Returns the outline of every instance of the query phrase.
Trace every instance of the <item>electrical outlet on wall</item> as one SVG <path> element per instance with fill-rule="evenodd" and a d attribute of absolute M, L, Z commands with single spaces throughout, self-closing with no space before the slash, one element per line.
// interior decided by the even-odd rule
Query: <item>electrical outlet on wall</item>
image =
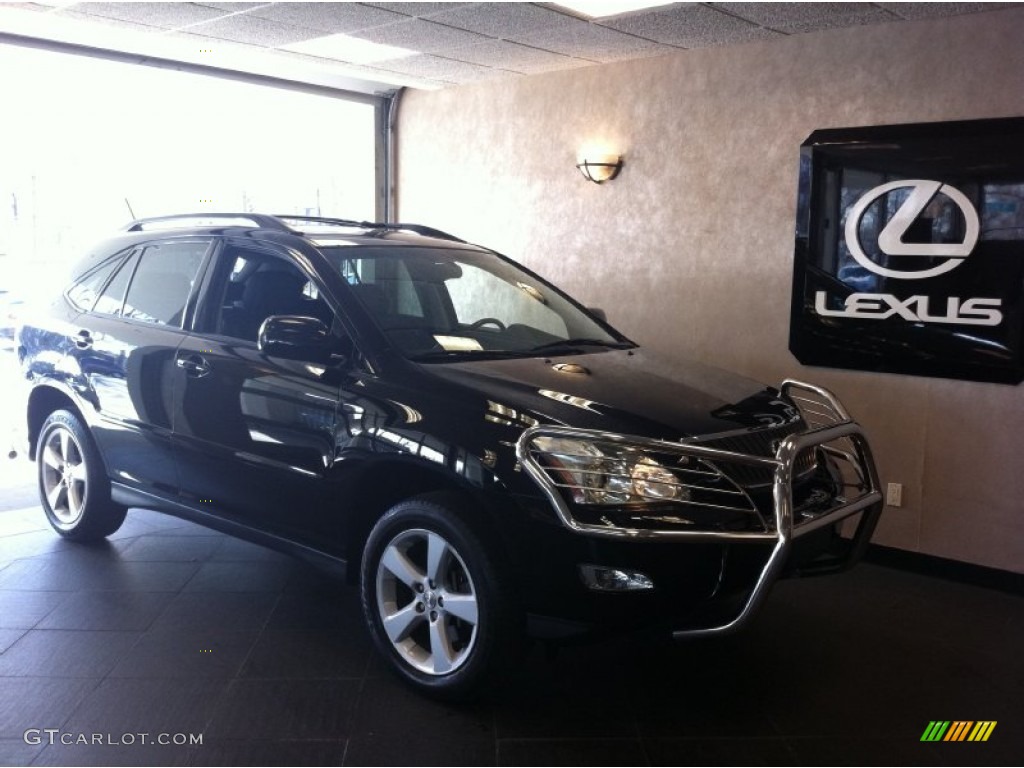
<path fill-rule="evenodd" d="M 902 507 L 902 498 L 903 486 L 899 483 L 887 483 L 886 498 L 885 502 L 887 506 L 894 507 Z"/>

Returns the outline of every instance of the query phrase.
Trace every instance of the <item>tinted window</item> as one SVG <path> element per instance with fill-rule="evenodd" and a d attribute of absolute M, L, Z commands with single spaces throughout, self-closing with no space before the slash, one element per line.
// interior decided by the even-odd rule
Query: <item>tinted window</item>
<path fill-rule="evenodd" d="M 86 273 L 73 285 L 66 292 L 67 299 L 78 308 L 87 311 L 91 309 L 100 293 L 114 271 L 122 262 L 124 254 L 120 253 L 111 257 Z"/>
<path fill-rule="evenodd" d="M 146 248 L 132 278 L 124 304 L 123 316 L 132 319 L 180 327 L 191 288 L 198 275 L 210 242 L 204 240 L 153 245 Z"/>
<path fill-rule="evenodd" d="M 125 296 L 125 292 L 132 274 L 137 259 L 131 258 L 122 264 L 122 265 L 96 302 L 93 311 L 100 313 L 115 315 L 121 314 Z"/>
<path fill-rule="evenodd" d="M 460 249 L 451 251 L 431 248 L 337 247 L 322 245 L 321 249 L 352 289 L 352 294 L 399 349 L 412 357 L 439 359 L 483 353 L 493 356 L 533 354 L 568 340 L 585 343 L 594 348 L 630 345 L 629 341 L 610 333 L 552 286 L 492 253 Z"/>
<path fill-rule="evenodd" d="M 317 286 L 290 260 L 265 253 L 235 249 L 224 256 L 231 265 L 230 273 L 225 276 L 219 295 L 217 316 L 212 319 L 212 332 L 252 342 L 257 342 L 259 328 L 268 317 L 275 315 L 298 315 L 318 318 L 330 327 L 333 317 L 329 305 L 321 298 Z"/>

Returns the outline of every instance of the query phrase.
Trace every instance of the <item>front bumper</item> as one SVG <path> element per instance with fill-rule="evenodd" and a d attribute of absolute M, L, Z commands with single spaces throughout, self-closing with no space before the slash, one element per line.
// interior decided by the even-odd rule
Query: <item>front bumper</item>
<path fill-rule="evenodd" d="M 772 585 L 782 574 L 798 539 L 859 514 L 860 518 L 843 556 L 814 562 L 811 566 L 801 568 L 801 573 L 822 573 L 844 569 L 861 559 L 881 513 L 883 497 L 870 448 L 862 430 L 832 393 L 822 388 L 789 379 L 781 386 L 781 393 L 798 407 L 808 429 L 785 436 L 771 457 L 712 448 L 697 442 L 671 442 L 640 437 L 544 425 L 527 430 L 518 441 L 517 454 L 522 466 L 542 490 L 566 528 L 580 534 L 638 542 L 646 540 L 728 544 L 755 543 L 771 546 L 771 551 L 734 618 L 673 631 L 674 638 L 681 639 L 730 633 L 746 625 L 765 601 Z M 741 465 L 771 471 L 771 512 L 759 526 L 744 530 L 715 529 L 708 527 L 633 527 L 593 523 L 577 516 L 563 494 L 564 488 L 541 462 L 533 441 L 540 436 L 606 443 L 692 459 L 713 466 Z M 794 481 L 801 467 L 800 457 L 810 450 L 822 450 L 840 468 L 839 489 L 829 503 L 797 515 L 794 506 Z"/>

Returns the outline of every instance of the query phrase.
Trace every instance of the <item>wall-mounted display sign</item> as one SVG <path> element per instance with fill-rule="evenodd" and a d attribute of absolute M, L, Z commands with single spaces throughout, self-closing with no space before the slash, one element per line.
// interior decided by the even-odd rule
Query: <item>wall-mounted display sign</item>
<path fill-rule="evenodd" d="M 1024 118 L 1001 119 L 824 130 L 816 131 L 802 144 L 790 337 L 790 350 L 804 364 L 1017 384 L 1024 379 Z"/>

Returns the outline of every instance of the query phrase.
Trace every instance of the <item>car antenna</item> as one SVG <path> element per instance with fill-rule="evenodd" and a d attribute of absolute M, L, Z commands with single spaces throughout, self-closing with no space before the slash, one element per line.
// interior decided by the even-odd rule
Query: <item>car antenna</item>
<path fill-rule="evenodd" d="M 127 197 L 123 199 L 130 213 L 131 218 L 133 221 L 137 219 L 133 211 L 129 201 Z"/>

